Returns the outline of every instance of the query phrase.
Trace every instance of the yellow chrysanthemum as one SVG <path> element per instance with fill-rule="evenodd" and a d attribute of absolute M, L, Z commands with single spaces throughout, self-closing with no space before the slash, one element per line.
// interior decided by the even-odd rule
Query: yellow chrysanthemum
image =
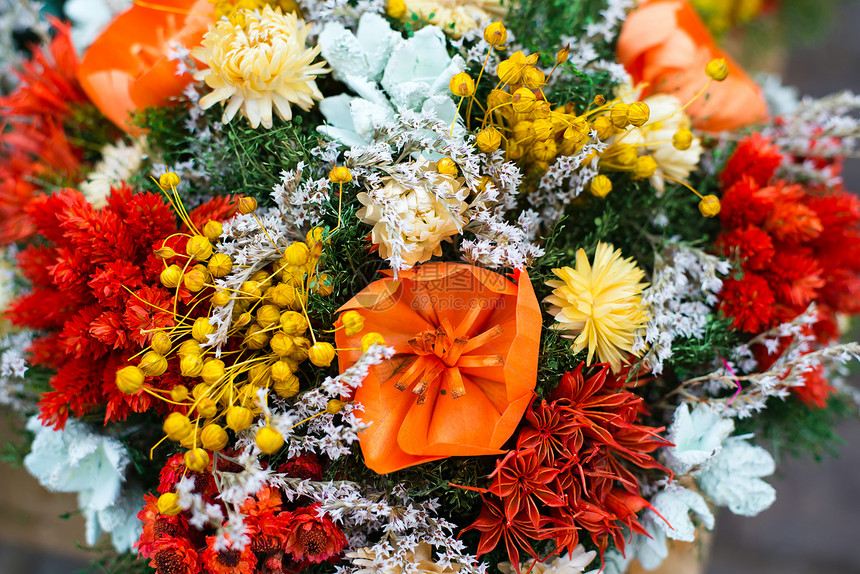
<path fill-rule="evenodd" d="M 621 251 L 606 243 L 599 243 L 591 266 L 583 249 L 579 249 L 576 258 L 576 268 L 564 267 L 552 271 L 560 279 L 546 282 L 554 291 L 545 301 L 551 305 L 549 312 L 555 316 L 557 323 L 554 328 L 563 332 L 563 336 L 574 340 L 572 348 L 575 353 L 588 347 L 587 364 L 592 364 L 594 355 L 602 362 L 610 364 L 613 372 L 618 372 L 625 361 L 626 355 L 632 353 L 635 335 L 648 319 L 642 304 L 641 292 L 648 285 L 640 281 L 644 278 L 644 272 L 638 268 L 632 259 L 622 259 Z"/>
<path fill-rule="evenodd" d="M 414 13 L 426 21 L 441 28 L 446 33 L 457 39 L 470 31 L 482 29 L 482 25 L 492 20 L 499 20 L 507 14 L 507 3 L 503 4 L 500 0 L 405 0 L 406 14 Z"/>
<path fill-rule="evenodd" d="M 272 111 L 285 121 L 292 118 L 291 103 L 306 111 L 323 97 L 315 82 L 316 76 L 326 72 L 324 62 L 312 63 L 320 51 L 319 47 L 307 48 L 305 42 L 310 29 L 292 13 L 286 14 L 268 5 L 261 11 L 242 10 L 239 18 L 219 20 L 205 35 L 201 45 L 192 54 L 210 68 L 195 73 L 195 79 L 203 80 L 214 90 L 199 100 L 201 107 L 207 109 L 219 102 L 227 102 L 221 121 L 229 122 L 240 110 L 254 128 L 262 124 L 266 128 L 272 127 Z"/>

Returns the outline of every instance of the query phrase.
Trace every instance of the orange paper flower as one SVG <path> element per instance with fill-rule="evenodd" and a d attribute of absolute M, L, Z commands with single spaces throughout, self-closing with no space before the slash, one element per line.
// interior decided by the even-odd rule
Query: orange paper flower
<path fill-rule="evenodd" d="M 731 130 L 767 120 L 767 107 L 759 88 L 737 63 L 719 49 L 693 7 L 685 0 L 644 0 L 627 17 L 618 40 L 617 53 L 619 60 L 631 75 L 635 83 L 648 82 L 643 97 L 655 93 L 671 93 L 686 103 L 702 88 L 707 80 L 705 69 L 708 62 L 715 58 L 726 58 L 730 74 L 723 82 L 712 82 L 706 93 L 698 98 L 687 110 L 696 128 L 713 131 Z"/>
<path fill-rule="evenodd" d="M 167 55 L 172 41 L 189 49 L 199 44 L 210 23 L 214 21 L 214 5 L 207 0 L 154 0 L 137 4 L 116 18 L 86 51 L 79 70 L 79 81 L 89 97 L 102 113 L 117 125 L 128 132 L 139 131 L 127 123 L 132 112 L 146 108 L 164 105 L 168 98 L 180 95 L 192 78 L 187 72 L 177 76 L 177 62 L 168 59 Z"/>
<path fill-rule="evenodd" d="M 391 360 L 372 369 L 353 398 L 365 408 L 362 419 L 372 425 L 358 436 L 367 467 L 381 474 L 449 456 L 497 455 L 501 446 L 513 434 L 532 398 L 536 380 L 541 324 L 541 312 L 526 271 L 515 271 L 516 284 L 500 274 L 469 265 L 452 263 L 428 263 L 400 273 L 399 279 L 388 277 L 374 282 L 339 310 L 356 310 L 365 317 L 364 331 L 349 338 L 341 328 L 336 334 L 341 372 L 355 363 L 361 354 L 360 341 L 363 333 L 378 332 L 397 353 Z"/>

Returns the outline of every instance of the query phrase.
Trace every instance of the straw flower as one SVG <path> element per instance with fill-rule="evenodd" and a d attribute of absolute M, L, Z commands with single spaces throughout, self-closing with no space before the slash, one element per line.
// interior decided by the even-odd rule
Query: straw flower
<path fill-rule="evenodd" d="M 552 271 L 560 280 L 547 281 L 548 286 L 556 288 L 546 300 L 551 306 L 549 313 L 555 316 L 557 323 L 554 328 L 563 332 L 563 336 L 574 340 L 572 350 L 578 353 L 587 347 L 588 353 L 586 363 L 591 366 L 595 353 L 601 362 L 610 364 L 613 372 L 618 372 L 626 358 L 625 353 L 632 353 L 635 335 L 648 319 L 641 298 L 641 292 L 648 285 L 641 282 L 645 273 L 638 268 L 633 259 L 621 259 L 621 251 L 606 243 L 598 243 L 593 265 L 590 265 L 585 251 L 579 248 L 576 258 L 576 268 L 564 267 Z"/>
<path fill-rule="evenodd" d="M 439 27 L 446 33 L 453 37 L 458 38 L 471 31 L 481 29 L 489 20 L 498 20 L 507 15 L 507 9 L 500 0 L 406 0 L 407 13 L 415 13 L 428 22 Z"/>
<path fill-rule="evenodd" d="M 240 110 L 254 128 L 260 127 L 272 128 L 272 108 L 280 118 L 287 121 L 292 118 L 291 103 L 306 111 L 323 97 L 315 82 L 316 76 L 328 71 L 323 69 L 325 62 L 312 63 L 319 53 L 320 47 L 307 48 L 305 43 L 310 27 L 301 25 L 294 13 L 285 14 L 267 5 L 262 11 L 245 10 L 233 21 L 225 19 L 219 21 L 206 33 L 201 46 L 193 50 L 193 55 L 209 67 L 195 74 L 195 79 L 203 81 L 214 90 L 199 100 L 201 107 L 207 109 L 219 102 L 227 102 L 221 121 L 229 122 Z"/>

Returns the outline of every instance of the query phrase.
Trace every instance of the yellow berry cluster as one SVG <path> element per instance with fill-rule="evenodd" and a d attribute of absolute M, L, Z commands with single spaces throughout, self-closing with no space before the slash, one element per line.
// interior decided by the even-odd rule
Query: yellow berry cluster
<path fill-rule="evenodd" d="M 136 363 L 118 369 L 115 382 L 122 392 L 132 394 L 144 391 L 179 408 L 165 418 L 163 428 L 166 438 L 186 448 L 185 463 L 190 470 L 202 470 L 210 464 L 208 452 L 222 450 L 228 443 L 227 427 L 236 432 L 247 429 L 261 410 L 257 400 L 260 389 L 270 389 L 282 398 L 291 398 L 299 392 L 300 384 L 297 374 L 300 365 L 307 361 L 318 367 L 329 367 L 337 354 L 332 343 L 318 340 L 307 314 L 308 294 L 331 295 L 333 286 L 329 277 L 317 271 L 326 240 L 325 229 L 317 227 L 308 232 L 304 241 L 294 241 L 280 253 L 281 258 L 254 273 L 235 290 L 217 287 L 212 280 L 228 275 L 233 269 L 233 262 L 227 254 L 217 252 L 222 225 L 210 220 L 200 233 L 184 218 L 191 231 L 186 244 L 187 264 L 183 267 L 166 264 L 160 278 L 163 285 L 178 292 L 183 286 L 196 296 L 189 306 L 208 302 L 210 313 L 193 319 L 173 309 L 174 326 L 149 330 L 150 346 L 141 352 Z M 232 316 L 227 341 L 218 357 L 208 343 L 217 330 L 208 317 L 214 309 L 231 304 Z M 145 384 L 148 377 L 157 377 L 167 372 L 169 360 L 178 360 L 182 377 L 199 381 L 191 389 L 179 384 L 168 391 Z M 267 425 L 257 432 L 256 441 L 262 451 L 270 455 L 283 447 L 284 439 L 276 429 Z M 342 327 L 352 336 L 362 331 L 365 319 L 355 310 L 344 314 Z M 163 190 L 175 190 L 179 178 L 173 174 L 166 174 L 158 181 Z M 254 198 L 239 199 L 238 211 L 253 215 L 257 206 Z M 164 245 L 155 253 L 164 260 L 178 255 Z"/>

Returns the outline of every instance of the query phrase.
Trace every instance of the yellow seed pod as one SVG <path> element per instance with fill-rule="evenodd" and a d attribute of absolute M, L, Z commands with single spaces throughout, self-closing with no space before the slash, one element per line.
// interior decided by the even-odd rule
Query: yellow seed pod
<path fill-rule="evenodd" d="M 436 169 L 438 173 L 446 175 L 454 176 L 458 175 L 459 172 L 457 164 L 450 158 L 444 157 L 437 161 Z"/>
<path fill-rule="evenodd" d="M 472 96 L 475 91 L 475 84 L 473 79 L 465 72 L 461 72 L 454 75 L 449 82 L 449 89 L 455 96 L 466 97 Z"/>
<path fill-rule="evenodd" d="M 717 58 L 711 60 L 706 66 L 705 73 L 706 71 L 707 76 L 716 81 L 721 81 L 725 80 L 729 72 L 726 60 L 723 58 Z"/>
<path fill-rule="evenodd" d="M 362 331 L 364 327 L 365 317 L 355 310 L 351 310 L 344 313 L 341 317 L 341 321 L 347 336 L 351 337 Z"/>
<path fill-rule="evenodd" d="M 279 360 L 272 364 L 269 370 L 271 379 L 276 383 L 285 381 L 286 380 L 293 375 L 294 370 L 291 362 L 282 360 Z"/>
<path fill-rule="evenodd" d="M 143 373 L 147 376 L 159 376 L 166 372 L 168 365 L 166 358 L 162 355 L 154 351 L 148 351 L 142 356 L 138 366 Z"/>
<path fill-rule="evenodd" d="M 177 354 L 181 357 L 188 355 L 200 355 L 204 352 L 197 340 L 191 339 L 183 341 L 177 350 Z M 193 327 L 192 332 L 193 334 Z"/>
<path fill-rule="evenodd" d="M 207 260 L 212 255 L 213 247 L 209 239 L 202 235 L 193 235 L 188 241 L 186 245 L 186 253 L 195 260 L 202 261 Z"/>
<path fill-rule="evenodd" d="M 115 382 L 117 387 L 123 394 L 134 394 L 142 388 L 145 377 L 144 372 L 136 366 L 130 365 L 117 370 Z"/>
<path fill-rule="evenodd" d="M 281 272 L 283 282 L 293 287 L 303 285 L 305 274 L 308 267 L 304 264 L 300 265 L 287 265 Z M 282 258 L 279 262 L 284 261 Z"/>
<path fill-rule="evenodd" d="M 554 134 L 554 130 L 552 122 L 548 119 L 537 119 L 532 122 L 531 128 L 531 132 L 537 140 L 546 140 L 552 138 Z"/>
<path fill-rule="evenodd" d="M 541 87 L 546 83 L 546 77 L 543 71 L 534 67 L 530 66 L 523 69 L 522 74 L 522 82 L 526 88 L 533 90 L 539 89 Z"/>
<path fill-rule="evenodd" d="M 639 101 L 629 105 L 627 109 L 627 118 L 630 124 L 637 127 L 640 127 L 647 123 L 650 117 L 650 110 L 648 106 L 645 102 Z"/>
<path fill-rule="evenodd" d="M 179 497 L 176 493 L 168 492 L 161 495 L 158 499 L 156 505 L 160 514 L 167 516 L 175 516 L 181 513 L 182 509 L 178 504 Z"/>
<path fill-rule="evenodd" d="M 183 284 L 190 292 L 198 292 L 204 288 L 207 279 L 206 275 L 198 269 L 192 269 L 183 276 Z"/>
<path fill-rule="evenodd" d="M 288 358 L 297 362 L 303 361 L 308 358 L 308 351 L 311 346 L 311 341 L 304 337 L 293 337 L 293 340 L 296 345 L 296 350 L 290 354 Z"/>
<path fill-rule="evenodd" d="M 386 7 L 386 14 L 390 17 L 397 20 L 401 20 L 406 17 L 408 12 L 406 4 L 404 0 L 388 0 Z"/>
<path fill-rule="evenodd" d="M 547 119 L 550 117 L 552 109 L 549 103 L 543 100 L 538 100 L 535 104 L 530 113 L 530 116 L 535 119 Z"/>
<path fill-rule="evenodd" d="M 556 142 L 553 140 L 547 140 L 543 141 L 538 141 L 533 144 L 531 148 L 531 155 L 540 161 L 548 162 L 556 156 L 558 150 Z"/>
<path fill-rule="evenodd" d="M 237 432 L 247 429 L 252 424 L 254 416 L 252 411 L 248 408 L 241 406 L 232 406 L 227 410 L 226 417 L 226 423 L 229 428 Z"/>
<path fill-rule="evenodd" d="M 702 216 L 710 218 L 716 216 L 720 213 L 721 207 L 720 201 L 718 197 L 714 195 L 705 195 L 700 201 L 698 205 L 699 210 Z"/>
<path fill-rule="evenodd" d="M 296 345 L 292 337 L 283 332 L 278 332 L 274 334 L 269 342 L 269 345 L 273 352 L 280 357 L 285 357 L 290 355 L 296 351 Z"/>
<path fill-rule="evenodd" d="M 594 177 L 590 183 L 589 190 L 592 195 L 602 198 L 607 196 L 612 191 L 612 181 L 606 176 L 601 174 Z"/>
<path fill-rule="evenodd" d="M 239 388 L 238 399 L 242 404 L 244 406 L 250 409 L 254 412 L 259 412 L 259 407 L 256 402 L 258 398 L 257 394 L 261 387 L 253 384 L 247 384 Z"/>
<path fill-rule="evenodd" d="M 215 293 L 210 297 L 210 301 L 213 305 L 218 307 L 222 307 L 226 305 L 230 302 L 231 298 L 230 293 L 222 290 Z"/>
<path fill-rule="evenodd" d="M 514 141 L 519 145 L 525 145 L 533 141 L 534 137 L 532 130 L 532 122 L 528 120 L 524 120 L 517 123 L 513 126 L 513 133 Z"/>
<path fill-rule="evenodd" d="M 244 338 L 243 345 L 252 350 L 259 350 L 264 348 L 269 342 L 269 337 L 268 333 L 264 332 L 264 328 L 258 324 L 252 324 L 247 330 Z"/>
<path fill-rule="evenodd" d="M 519 113 L 526 113 L 532 110 L 535 105 L 536 97 L 533 91 L 525 87 L 517 89 L 512 95 L 511 100 L 513 110 Z"/>
<path fill-rule="evenodd" d="M 268 304 L 259 307 L 256 313 L 256 317 L 257 323 L 261 325 L 264 328 L 268 328 L 279 323 L 280 317 L 280 309 L 275 305 Z"/>
<path fill-rule="evenodd" d="M 163 246 L 153 252 L 158 257 L 164 259 L 172 258 L 177 256 L 177 254 L 174 250 L 167 246 Z"/>
<path fill-rule="evenodd" d="M 201 371 L 200 375 L 206 385 L 213 385 L 219 383 L 225 377 L 226 371 L 224 362 L 218 359 L 210 359 L 205 362 Z"/>
<path fill-rule="evenodd" d="M 284 255 L 283 259 L 288 265 L 297 266 L 303 266 L 308 262 L 309 256 L 309 249 L 306 243 L 302 242 L 292 242 L 284 251 Z"/>
<path fill-rule="evenodd" d="M 163 426 L 163 430 L 168 439 L 177 442 L 184 439 L 193 433 L 193 425 L 187 416 L 178 412 L 173 412 L 166 417 Z"/>
<path fill-rule="evenodd" d="M 540 57 L 540 53 L 533 53 L 525 57 L 525 59 L 524 64 L 530 66 L 535 66 L 538 62 Z"/>
<path fill-rule="evenodd" d="M 197 401 L 196 411 L 201 418 L 212 418 L 216 416 L 217 412 L 217 404 L 210 398 L 202 398 Z"/>
<path fill-rule="evenodd" d="M 367 352 L 370 347 L 374 344 L 385 345 L 385 341 L 383 337 L 380 333 L 375 332 L 371 332 L 364 335 L 361 339 L 361 346 L 362 352 Z"/>
<path fill-rule="evenodd" d="M 512 85 L 519 84 L 522 78 L 522 66 L 513 61 L 509 58 L 500 62 L 497 67 L 496 72 L 500 80 L 505 84 Z"/>
<path fill-rule="evenodd" d="M 687 150 L 691 147 L 693 140 L 693 133 L 688 129 L 682 128 L 673 134 L 673 146 L 677 149 L 682 151 Z"/>
<path fill-rule="evenodd" d="M 199 433 L 200 435 L 199 428 L 192 431 L 188 436 L 183 439 L 179 441 L 180 446 L 187 449 L 191 449 L 195 447 L 199 444 Z"/>
<path fill-rule="evenodd" d="M 194 322 L 192 326 L 192 338 L 201 343 L 204 343 L 208 341 L 208 336 L 215 333 L 216 329 L 209 321 L 208 317 L 199 317 Z"/>
<path fill-rule="evenodd" d="M 336 399 L 330 399 L 327 404 L 325 412 L 331 414 L 335 414 L 341 411 L 346 404 L 348 404 L 347 402 Z"/>
<path fill-rule="evenodd" d="M 330 343 L 324 342 L 317 342 L 312 345 L 308 352 L 309 360 L 315 365 L 319 367 L 329 367 L 336 355 L 335 348 Z"/>
<path fill-rule="evenodd" d="M 614 125 L 608 116 L 600 116 L 592 122 L 591 126 L 596 132 L 599 139 L 604 141 L 616 134 Z"/>
<path fill-rule="evenodd" d="M 268 292 L 268 299 L 274 304 L 280 308 L 287 308 L 291 307 L 297 303 L 297 293 L 295 287 L 281 283 L 274 286 L 271 291 Z"/>
<path fill-rule="evenodd" d="M 501 109 L 504 106 L 510 103 L 511 99 L 511 95 L 506 91 L 498 89 L 492 89 L 488 96 L 487 101 L 488 109 L 493 111 Z"/>
<path fill-rule="evenodd" d="M 278 396 L 285 398 L 290 398 L 298 394 L 300 387 L 299 379 L 293 374 L 291 374 L 281 381 L 275 381 L 273 385 L 273 389 Z"/>
<path fill-rule="evenodd" d="M 618 145 L 618 151 L 613 160 L 625 169 L 634 169 L 639 157 L 635 148 L 625 144 Z"/>
<path fill-rule="evenodd" d="M 232 270 L 233 264 L 231 259 L 227 254 L 221 253 L 216 253 L 209 259 L 207 268 L 209 273 L 216 278 L 222 278 L 229 274 Z"/>
<path fill-rule="evenodd" d="M 645 179 L 653 176 L 658 166 L 655 160 L 650 156 L 642 156 L 638 158 L 634 167 L 634 177 L 638 179 Z"/>
<path fill-rule="evenodd" d="M 209 454 L 201 448 L 194 448 L 185 452 L 184 457 L 185 466 L 190 470 L 196 472 L 202 472 L 209 466 L 210 460 Z"/>
<path fill-rule="evenodd" d="M 306 235 L 306 243 L 311 247 L 318 243 L 322 243 L 325 236 L 325 229 L 322 227 L 313 227 Z"/>
<path fill-rule="evenodd" d="M 209 395 L 212 389 L 212 386 L 206 383 L 197 383 L 192 390 L 192 396 L 195 401 L 201 398 Z"/>
<path fill-rule="evenodd" d="M 189 398 L 189 392 L 188 388 L 183 385 L 176 385 L 171 389 L 170 394 L 171 400 L 175 402 L 183 402 Z"/>
<path fill-rule="evenodd" d="M 258 283 L 261 290 L 267 289 L 273 285 L 271 285 L 272 279 L 270 273 L 264 270 L 259 270 L 251 276 L 250 280 Z"/>
<path fill-rule="evenodd" d="M 202 231 L 205 236 L 212 242 L 216 241 L 223 233 L 223 227 L 221 223 L 217 221 L 213 220 L 209 220 L 204 226 Z"/>
<path fill-rule="evenodd" d="M 159 177 L 159 184 L 161 188 L 167 190 L 167 189 L 176 188 L 180 184 L 181 180 L 177 174 L 173 172 L 166 172 Z"/>
<path fill-rule="evenodd" d="M 619 128 L 623 128 L 627 126 L 629 122 L 628 117 L 628 106 L 623 103 L 617 103 L 610 109 L 610 119 L 613 125 Z"/>
<path fill-rule="evenodd" d="M 172 342 L 169 336 L 163 331 L 158 331 L 153 334 L 150 343 L 150 345 L 153 351 L 162 355 L 169 353 L 172 347 Z"/>
<path fill-rule="evenodd" d="M 288 335 L 296 336 L 301 335 L 304 333 L 308 326 L 307 320 L 302 313 L 291 311 L 286 311 L 281 314 L 280 321 L 281 329 Z"/>
<path fill-rule="evenodd" d="M 182 268 L 175 264 L 173 264 L 162 271 L 160 275 L 160 282 L 166 287 L 172 289 L 178 287 L 182 280 L 183 272 Z"/>
<path fill-rule="evenodd" d="M 180 359 L 180 370 L 182 375 L 186 377 L 196 377 L 200 375 L 203 367 L 204 362 L 201 355 L 193 354 L 187 354 Z"/>
<path fill-rule="evenodd" d="M 483 36 L 485 41 L 492 46 L 499 46 L 505 44 L 507 37 L 507 30 L 500 20 L 490 24 L 484 29 Z"/>
<path fill-rule="evenodd" d="M 269 367 L 264 363 L 259 363 L 248 369 L 248 383 L 261 387 L 267 386 L 270 380 Z"/>
<path fill-rule="evenodd" d="M 213 451 L 218 451 L 223 449 L 227 444 L 228 440 L 228 436 L 224 428 L 216 424 L 209 424 L 203 428 L 200 437 L 203 448 Z"/>
<path fill-rule="evenodd" d="M 570 47 L 569 42 L 558 52 L 556 58 L 556 62 L 559 66 L 563 64 L 568 60 L 570 51 Z"/>
<path fill-rule="evenodd" d="M 242 283 L 239 290 L 244 297 L 249 297 L 253 299 L 260 298 L 262 295 L 262 291 L 259 282 L 250 280 Z"/>
<path fill-rule="evenodd" d="M 250 312 L 243 312 L 235 314 L 236 310 L 234 308 L 234 313 L 235 317 L 231 324 L 234 329 L 239 329 L 251 323 L 253 318 Z"/>
<path fill-rule="evenodd" d="M 256 444 L 264 454 L 273 454 L 281 449 L 284 444 L 284 438 L 278 431 L 269 425 L 268 425 L 259 429 L 256 434 L 255 439 Z"/>
<path fill-rule="evenodd" d="M 350 182 L 352 179 L 352 174 L 350 170 L 346 167 L 342 166 L 338 166 L 333 168 L 329 173 L 329 180 L 336 184 L 342 184 Z"/>
<path fill-rule="evenodd" d="M 500 132 L 493 127 L 490 126 L 480 131 L 477 135 L 476 144 L 480 150 L 485 153 L 490 153 L 499 149 L 502 140 Z"/>
<path fill-rule="evenodd" d="M 506 150 L 507 159 L 516 161 L 524 156 L 525 152 L 525 146 L 516 142 L 517 141 L 509 140 Z"/>
<path fill-rule="evenodd" d="M 254 212 L 257 208 L 257 202 L 255 198 L 251 197 L 243 197 L 238 200 L 237 204 L 237 208 L 240 213 L 245 214 L 249 214 Z"/>

